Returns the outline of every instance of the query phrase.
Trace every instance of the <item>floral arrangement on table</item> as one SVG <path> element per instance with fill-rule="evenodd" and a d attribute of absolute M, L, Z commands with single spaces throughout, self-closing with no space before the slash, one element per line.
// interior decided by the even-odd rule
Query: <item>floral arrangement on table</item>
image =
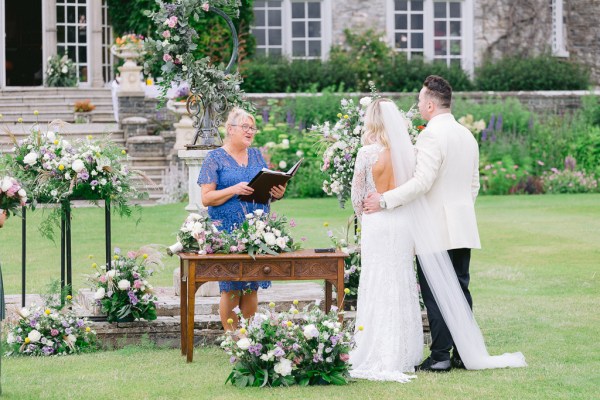
<path fill-rule="evenodd" d="M 235 106 L 249 110 L 253 110 L 252 104 L 243 98 L 243 92 L 240 87 L 242 78 L 238 72 L 232 73 L 226 73 L 224 66 L 214 66 L 208 57 L 199 59 L 193 54 L 197 47 L 198 34 L 189 22 L 193 19 L 197 20 L 210 11 L 215 11 L 215 7 L 221 8 L 230 15 L 237 17 L 239 13 L 240 0 L 181 0 L 174 4 L 161 1 L 157 1 L 159 7 L 157 11 L 147 13 L 157 27 L 155 38 L 147 38 L 145 44 L 146 49 L 151 58 L 145 62 L 145 69 L 148 73 L 153 65 L 160 64 L 163 80 L 159 85 L 160 93 L 160 98 L 164 101 L 173 81 L 177 84 L 187 81 L 193 94 L 202 94 L 202 103 L 217 105 L 218 111 L 224 113 Z"/>
<path fill-rule="evenodd" d="M 159 252 L 149 247 L 143 247 L 137 251 L 129 251 L 126 255 L 122 255 L 120 248 L 115 248 L 114 256 L 109 269 L 106 264 L 99 266 L 93 262 L 92 268 L 97 269 L 95 273 L 88 276 L 88 280 L 95 291 L 94 299 L 102 312 L 107 314 L 108 322 L 124 322 L 142 319 L 153 320 L 157 318 L 155 301 L 157 300 L 152 286 L 148 280 L 152 275 L 155 268 L 162 268 L 161 258 Z"/>
<path fill-rule="evenodd" d="M 295 308 L 299 301 L 295 300 L 294 304 L 288 312 L 274 312 L 275 303 L 270 303 L 270 309 L 262 309 L 247 321 L 238 309 L 239 328 L 228 332 L 221 346 L 230 357 L 230 362 L 235 366 L 226 381 L 240 387 L 276 386 L 329 384 L 342 385 L 348 383 L 349 369 L 349 353 L 354 345 L 353 325 L 340 323 L 338 317 L 344 314 L 333 307 L 329 314 L 322 311 L 318 303 L 308 305 L 301 311 Z"/>
<path fill-rule="evenodd" d="M 15 178 L 8 176 L 4 176 L 0 181 L 0 209 L 5 210 L 9 213 L 12 212 L 13 214 L 17 213 L 19 208 L 26 205 L 27 201 L 27 192 Z"/>
<path fill-rule="evenodd" d="M 123 48 L 132 48 L 140 50 L 143 49 L 145 36 L 132 33 L 129 34 L 126 34 L 122 36 L 115 39 L 115 44 L 118 49 Z"/>
<path fill-rule="evenodd" d="M 223 240 L 217 227 L 205 213 L 200 214 L 196 213 L 190 213 L 182 225 L 177 235 L 177 243 L 167 248 L 167 254 L 171 256 L 183 251 L 188 252 L 196 252 L 202 254 L 208 254 L 217 252 L 223 248 Z"/>
<path fill-rule="evenodd" d="M 7 346 L 6 356 L 26 355 L 31 356 L 41 356 L 64 355 L 97 350 L 96 332 L 91 328 L 91 324 L 86 318 L 77 316 L 72 309 L 72 295 L 61 294 L 62 301 L 55 302 L 47 298 L 43 306 L 32 305 L 28 307 L 17 310 L 17 320 L 9 323 L 8 332 L 6 340 Z"/>
<path fill-rule="evenodd" d="M 267 254 L 276 255 L 282 252 L 290 252 L 300 249 L 300 243 L 295 242 L 289 232 L 288 226 L 292 228 L 296 226 L 294 220 L 288 221 L 285 216 L 279 216 L 274 212 L 265 214 L 263 210 L 259 209 L 251 213 L 246 214 L 243 222 L 229 233 L 218 230 L 218 224 L 214 223 L 207 215 L 197 214 L 191 214 L 186 218 L 177 235 L 177 242 L 166 250 L 171 255 L 181 252 L 195 252 L 199 254 L 226 253 L 249 254 L 253 259 L 256 254 Z"/>
<path fill-rule="evenodd" d="M 45 82 L 47 87 L 72 87 L 76 86 L 78 82 L 76 66 L 72 60 L 66 55 L 60 56 L 59 54 L 48 57 L 46 69 L 46 78 Z"/>
<path fill-rule="evenodd" d="M 93 111 L 96 107 L 96 106 L 92 104 L 90 100 L 81 100 L 83 101 L 78 101 L 74 103 L 74 112 L 89 112 Z"/>
<path fill-rule="evenodd" d="M 14 153 L 5 155 L 3 162 L 14 176 L 27 188 L 33 200 L 32 207 L 39 203 L 58 203 L 73 199 L 83 199 L 93 201 L 104 199 L 110 199 L 112 205 L 120 215 L 130 216 L 132 211 L 128 200 L 135 198 L 142 199 L 147 197 L 147 193 L 138 191 L 133 182 L 134 176 L 138 175 L 150 182 L 141 171 L 131 170 L 124 164 L 127 152 L 111 140 L 110 136 L 95 138 L 91 135 L 71 143 L 59 134 L 60 123 L 54 122 L 49 125 L 47 132 L 42 132 L 37 123 L 32 127 L 30 135 L 22 140 L 17 140 L 15 136 L 9 133 L 14 145 Z M 49 238 L 53 237 L 52 225 L 60 216 L 60 210 L 56 209 L 41 226 L 42 233 Z"/>
<path fill-rule="evenodd" d="M 356 157 L 361 145 L 361 138 L 364 125 L 365 111 L 372 101 L 380 97 L 372 83 L 370 83 L 372 95 L 359 99 L 359 105 L 355 104 L 353 99 L 341 99 L 341 112 L 337 114 L 338 120 L 333 126 L 328 122 L 314 126 L 310 129 L 320 136 L 321 145 L 325 147 L 323 154 L 323 163 L 321 169 L 328 177 L 323 183 L 323 191 L 328 195 L 337 195 L 340 207 L 344 208 L 345 203 L 350 197 L 351 185 Z M 412 124 L 417 114 L 412 107 L 408 112 L 401 111 L 408 123 L 408 131 L 414 144 L 420 129 Z"/>

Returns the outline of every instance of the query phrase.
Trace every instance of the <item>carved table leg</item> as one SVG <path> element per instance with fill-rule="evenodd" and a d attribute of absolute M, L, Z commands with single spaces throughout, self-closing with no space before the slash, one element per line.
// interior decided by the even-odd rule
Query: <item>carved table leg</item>
<path fill-rule="evenodd" d="M 188 271 L 187 265 L 190 261 L 185 261 L 180 263 L 180 313 L 181 347 L 181 355 L 186 355 L 187 333 L 187 276 L 184 271 Z"/>
<path fill-rule="evenodd" d="M 194 268 L 190 268 L 187 283 L 187 333 L 186 337 L 187 341 L 186 346 L 187 362 L 193 362 L 194 340 L 194 325 L 195 303 L 195 295 L 197 287 L 193 274 L 195 273 Z"/>

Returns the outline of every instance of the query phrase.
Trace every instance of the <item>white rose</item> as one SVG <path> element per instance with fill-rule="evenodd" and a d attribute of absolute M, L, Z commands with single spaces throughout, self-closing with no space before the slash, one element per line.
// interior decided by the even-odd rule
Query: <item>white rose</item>
<path fill-rule="evenodd" d="M 82 160 L 78 159 L 72 163 L 72 169 L 76 172 L 78 173 L 82 171 L 85 167 L 85 166 Z"/>
<path fill-rule="evenodd" d="M 310 339 L 309 340 L 313 338 L 318 337 L 319 333 L 318 330 L 314 324 L 310 324 L 304 327 L 303 333 L 306 339 Z"/>
<path fill-rule="evenodd" d="M 107 277 L 110 279 L 114 278 L 116 276 L 116 272 L 114 269 L 107 272 Z"/>
<path fill-rule="evenodd" d="M 282 169 L 287 167 L 287 163 L 286 162 L 282 160 L 282 161 L 279 162 L 279 167 L 282 168 Z"/>
<path fill-rule="evenodd" d="M 360 104 L 364 107 L 368 106 L 372 102 L 372 98 L 367 96 L 360 99 Z"/>
<path fill-rule="evenodd" d="M 281 235 L 281 231 L 277 229 L 273 229 L 273 233 L 277 236 L 275 237 L 280 237 Z"/>
<path fill-rule="evenodd" d="M 34 329 L 35 330 L 30 331 L 28 335 L 28 337 L 32 343 L 38 342 L 40 340 L 42 336 L 40 332 Z"/>
<path fill-rule="evenodd" d="M 118 282 L 118 286 L 120 290 L 127 290 L 130 288 L 130 284 L 129 280 L 125 280 L 125 279 Z"/>
<path fill-rule="evenodd" d="M 21 308 L 18 312 L 19 315 L 23 318 L 27 318 L 30 314 L 29 309 L 25 308 Z"/>
<path fill-rule="evenodd" d="M 267 226 L 266 225 L 263 221 L 259 220 L 258 220 L 255 225 L 257 230 L 260 231 L 265 230 L 263 229 Z"/>
<path fill-rule="evenodd" d="M 268 232 L 263 235 L 263 239 L 264 238 L 266 244 L 270 246 L 275 245 L 276 243 L 276 238 L 274 234 L 270 232 Z"/>
<path fill-rule="evenodd" d="M 260 216 L 259 217 L 263 215 L 264 211 L 265 210 L 259 209 L 258 209 L 254 211 L 254 213 L 256 216 Z"/>
<path fill-rule="evenodd" d="M 20 189 L 18 192 L 19 196 L 22 197 L 26 197 L 26 191 L 24 189 Z"/>
<path fill-rule="evenodd" d="M 68 180 L 72 179 L 71 178 L 71 177 L 70 173 L 66 173 L 65 175 L 65 179 Z"/>
<path fill-rule="evenodd" d="M 32 166 L 33 165 L 37 162 L 38 154 L 34 152 L 31 152 L 25 156 L 23 162 L 24 160 L 24 163 Z"/>
<path fill-rule="evenodd" d="M 48 131 L 46 134 L 47 139 L 53 143 L 56 138 L 55 133 L 51 131 Z"/>
<path fill-rule="evenodd" d="M 251 213 L 247 214 L 245 216 L 246 219 L 250 219 L 254 217 L 255 216 Z"/>
<path fill-rule="evenodd" d="M 247 338 L 243 338 L 239 340 L 238 340 L 236 344 L 242 350 L 246 350 L 250 347 L 251 343 L 249 339 Z"/>
<path fill-rule="evenodd" d="M 276 364 L 275 363 L 274 370 L 275 372 L 282 376 L 287 376 L 291 374 L 292 370 L 292 364 L 291 360 L 285 359 L 281 359 L 281 361 Z"/>
<path fill-rule="evenodd" d="M 61 71 L 64 75 L 65 74 L 68 72 L 68 69 L 66 65 L 62 67 Z"/>
<path fill-rule="evenodd" d="M 298 157 L 302 157 L 304 154 L 302 150 L 298 150 L 296 153 L 297 158 Z"/>
<path fill-rule="evenodd" d="M 75 335 L 71 334 L 67 336 L 67 339 L 69 342 L 74 344 L 76 341 L 77 337 Z"/>
<path fill-rule="evenodd" d="M 7 343 L 10 344 L 14 343 L 16 339 L 15 338 L 14 334 L 12 332 L 8 334 L 7 339 Z"/>
<path fill-rule="evenodd" d="M 9 178 L 11 177 L 4 177 L 0 186 L 0 187 L 3 192 L 7 192 L 12 186 L 12 180 Z"/>
<path fill-rule="evenodd" d="M 97 300 L 99 300 L 105 297 L 105 289 L 101 287 L 101 288 L 98 289 L 94 295 L 94 299 Z"/>
<path fill-rule="evenodd" d="M 280 237 L 276 239 L 276 243 L 279 248 L 284 249 L 286 246 L 286 240 L 282 237 Z"/>

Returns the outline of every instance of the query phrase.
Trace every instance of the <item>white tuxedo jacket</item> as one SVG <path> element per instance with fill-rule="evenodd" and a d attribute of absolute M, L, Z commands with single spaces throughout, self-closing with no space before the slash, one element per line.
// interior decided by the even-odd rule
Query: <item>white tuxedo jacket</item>
<path fill-rule="evenodd" d="M 426 128 L 419 134 L 416 145 L 417 153 L 414 177 L 400 186 L 383 194 L 387 208 L 394 208 L 408 203 L 424 193 L 433 212 L 434 221 L 441 224 L 444 244 L 446 249 L 469 248 L 481 248 L 474 207 L 475 200 L 479 190 L 479 152 L 477 142 L 470 131 L 456 121 L 452 114 L 447 113 L 436 116 L 429 121 Z"/>

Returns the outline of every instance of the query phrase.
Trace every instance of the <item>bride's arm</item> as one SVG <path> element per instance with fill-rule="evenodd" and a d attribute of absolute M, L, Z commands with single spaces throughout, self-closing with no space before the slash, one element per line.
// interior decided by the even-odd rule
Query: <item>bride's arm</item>
<path fill-rule="evenodd" d="M 358 219 L 360 222 L 363 212 L 363 201 L 366 196 L 366 180 L 367 166 L 365 152 L 360 148 L 355 163 L 351 189 L 351 200 L 353 208 Z"/>

